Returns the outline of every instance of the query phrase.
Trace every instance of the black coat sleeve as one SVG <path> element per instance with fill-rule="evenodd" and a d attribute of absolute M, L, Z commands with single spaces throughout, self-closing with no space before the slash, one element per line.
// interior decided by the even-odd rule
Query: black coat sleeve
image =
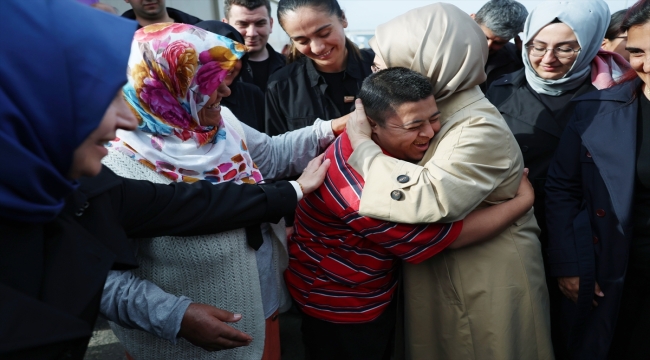
<path fill-rule="evenodd" d="M 549 233 L 548 253 L 549 259 L 549 273 L 553 276 L 578 276 L 579 272 L 577 247 L 583 231 L 576 232 L 577 229 L 582 229 L 587 218 L 583 213 L 585 210 L 583 204 L 582 171 L 580 159 L 582 147 L 581 138 L 571 123 L 564 132 L 548 172 L 548 176 L 545 184 L 546 200 L 546 222 Z"/>
<path fill-rule="evenodd" d="M 259 185 L 224 183 L 214 185 L 207 181 L 200 181 L 193 184 L 175 183 L 167 185 L 121 178 L 121 185 L 111 189 L 111 197 L 120 221 L 129 237 L 151 237 L 177 235 L 185 236 L 206 234 L 236 229 L 267 222 L 278 222 L 284 215 L 294 212 L 297 202 L 297 195 L 292 185 L 287 181 Z"/>
<path fill-rule="evenodd" d="M 278 96 L 279 96 L 278 83 L 274 82 L 269 84 L 268 88 L 265 95 L 265 132 L 270 136 L 278 135 L 286 133 L 289 129 L 286 123 L 285 116 L 282 111 Z"/>

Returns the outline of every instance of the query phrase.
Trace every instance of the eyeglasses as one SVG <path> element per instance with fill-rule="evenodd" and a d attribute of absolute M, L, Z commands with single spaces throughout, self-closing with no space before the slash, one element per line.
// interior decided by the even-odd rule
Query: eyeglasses
<path fill-rule="evenodd" d="M 559 47 L 551 49 L 538 47 L 540 45 L 531 45 L 526 46 L 528 50 L 530 55 L 534 57 L 542 57 L 546 54 L 548 50 L 552 50 L 555 57 L 562 59 L 570 59 L 574 57 L 576 53 L 580 52 L 581 49 L 574 50 L 573 48 L 567 47 Z"/>

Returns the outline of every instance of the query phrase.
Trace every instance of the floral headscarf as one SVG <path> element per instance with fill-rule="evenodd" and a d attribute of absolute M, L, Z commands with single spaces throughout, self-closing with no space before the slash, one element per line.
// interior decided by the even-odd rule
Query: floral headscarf
<path fill-rule="evenodd" d="M 123 88 L 124 96 L 139 121 L 139 128 L 135 132 L 118 131 L 118 138 L 111 144 L 115 149 L 175 181 L 193 182 L 204 179 L 214 182 L 229 181 L 255 183 L 262 180 L 262 176 L 253 162 L 243 140 L 230 124 L 222 119 L 218 127 L 201 125 L 198 114 L 235 64 L 245 54 L 246 47 L 225 37 L 211 33 L 191 25 L 172 23 L 161 23 L 144 27 L 135 33 L 129 61 L 128 82 Z M 228 110 L 222 107 L 222 114 Z"/>

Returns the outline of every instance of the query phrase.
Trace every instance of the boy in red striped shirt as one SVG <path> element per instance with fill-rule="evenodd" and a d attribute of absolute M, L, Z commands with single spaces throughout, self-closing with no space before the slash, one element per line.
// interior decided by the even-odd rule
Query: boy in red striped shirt
<path fill-rule="evenodd" d="M 308 359 L 390 359 L 395 316 L 394 295 L 397 285 L 400 260 L 416 263 L 422 262 L 448 247 L 458 247 L 489 238 L 503 230 L 532 207 L 532 188 L 524 178 L 518 196 L 511 201 L 472 213 L 464 220 L 449 224 L 398 224 L 359 216 L 358 211 L 364 180 L 347 162 L 352 153 L 352 148 L 345 132 L 326 151 L 325 158 L 332 160 L 325 181 L 320 188 L 307 196 L 299 204 L 296 213 L 295 231 L 289 242 L 289 266 L 284 275 L 291 295 L 303 313 L 302 332 Z M 435 133 L 440 130 L 440 117 L 429 80 L 420 74 L 404 68 L 390 68 L 373 74 L 365 80 L 359 94 L 373 131 L 372 139 L 389 155 L 399 159 L 416 162 L 422 159 Z M 398 190 L 391 193 L 393 199 L 399 202 L 403 195 Z"/>

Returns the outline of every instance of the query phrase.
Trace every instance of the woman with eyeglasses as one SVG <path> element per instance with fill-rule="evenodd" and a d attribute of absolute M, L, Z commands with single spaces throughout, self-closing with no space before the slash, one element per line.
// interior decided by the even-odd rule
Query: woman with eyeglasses
<path fill-rule="evenodd" d="M 620 55 L 599 49 L 610 19 L 609 7 L 603 0 L 582 1 L 549 1 L 530 12 L 524 27 L 523 69 L 505 76 L 493 83 L 486 94 L 487 98 L 497 107 L 515 136 L 523 155 L 525 166 L 530 169 L 529 177 L 535 189 L 535 215 L 542 231 L 540 239 L 545 250 L 548 240 L 548 230 L 546 224 L 544 186 L 549 165 L 564 130 L 574 112 L 576 103 L 571 100 L 589 92 L 612 86 L 628 67 L 627 63 Z M 562 358 L 565 351 L 558 305 L 562 297 L 554 278 L 549 277 L 547 253 L 544 251 L 551 304 L 551 318 L 554 347 L 558 358 Z"/>

